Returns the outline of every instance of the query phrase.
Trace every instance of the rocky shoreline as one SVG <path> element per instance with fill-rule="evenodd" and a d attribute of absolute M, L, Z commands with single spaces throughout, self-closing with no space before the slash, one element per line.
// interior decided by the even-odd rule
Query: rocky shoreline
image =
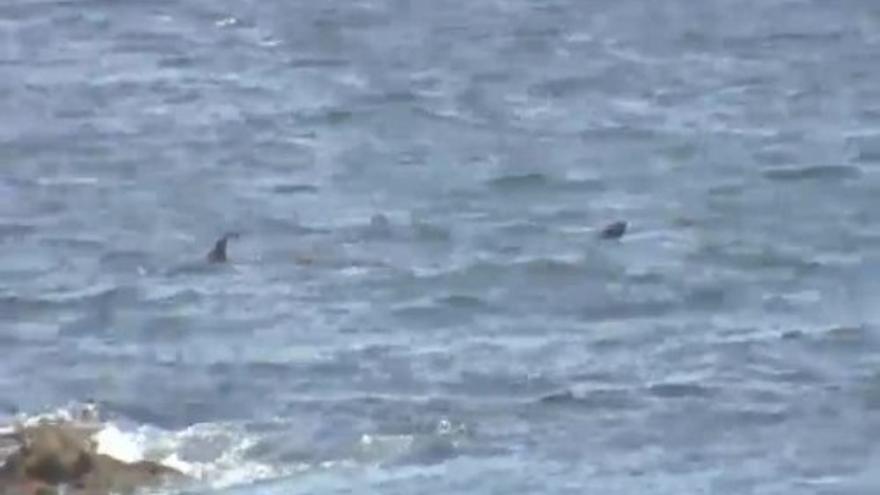
<path fill-rule="evenodd" d="M 25 426 L 17 425 L 12 432 L 3 435 L 3 440 L 14 443 L 14 450 L 4 459 L 0 472 L 0 495 L 50 495 L 62 493 L 80 495 L 128 494 L 144 488 L 159 487 L 169 483 L 181 482 L 187 479 L 186 475 L 176 469 L 156 462 L 144 460 L 133 462 L 126 462 L 97 451 L 97 445 L 92 438 L 94 431 L 87 426 L 69 421 L 44 421 L 37 424 Z"/>

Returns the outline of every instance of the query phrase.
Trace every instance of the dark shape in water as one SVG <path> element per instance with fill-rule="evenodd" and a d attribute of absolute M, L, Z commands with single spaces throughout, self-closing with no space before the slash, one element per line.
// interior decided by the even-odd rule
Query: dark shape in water
<path fill-rule="evenodd" d="M 547 403 L 552 404 L 561 403 L 561 404 L 573 402 L 577 400 L 573 392 L 569 390 L 564 390 L 562 391 L 556 392 L 540 397 L 539 400 L 540 403 Z"/>
<path fill-rule="evenodd" d="M 392 229 L 390 220 L 384 214 L 378 213 L 371 217 L 369 226 L 366 232 L 367 236 L 373 238 L 387 238 L 391 237 Z"/>
<path fill-rule="evenodd" d="M 225 234 L 219 239 L 216 242 L 212 250 L 206 256 L 207 261 L 211 263 L 225 263 L 227 260 L 227 244 L 229 239 L 236 239 L 240 237 L 240 234 L 233 232 Z"/>
<path fill-rule="evenodd" d="M 609 224 L 602 229 L 599 236 L 603 239 L 614 239 L 614 240 L 622 238 L 626 231 L 627 227 L 627 221 L 616 221 L 610 224 Z"/>

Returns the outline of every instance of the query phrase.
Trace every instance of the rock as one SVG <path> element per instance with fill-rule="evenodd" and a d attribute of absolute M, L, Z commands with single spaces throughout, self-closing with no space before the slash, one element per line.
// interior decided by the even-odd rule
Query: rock
<path fill-rule="evenodd" d="M 97 453 L 95 443 L 91 438 L 91 432 L 65 424 L 42 424 L 19 429 L 13 435 L 19 443 L 19 449 L 11 454 L 0 468 L 0 495 L 56 495 L 60 486 L 67 486 L 65 493 L 81 495 L 92 495 L 127 494 L 141 488 L 157 486 L 175 480 L 181 481 L 186 478 L 184 474 L 172 468 L 150 461 L 127 463 L 109 456 Z"/>
<path fill-rule="evenodd" d="M 92 458 L 92 468 L 80 478 L 74 487 L 83 494 L 127 494 L 141 488 L 158 486 L 174 480 L 181 481 L 185 478 L 183 474 L 172 468 L 150 461 L 140 461 L 132 463 L 126 463 L 109 456 L 101 454 L 95 454 Z"/>

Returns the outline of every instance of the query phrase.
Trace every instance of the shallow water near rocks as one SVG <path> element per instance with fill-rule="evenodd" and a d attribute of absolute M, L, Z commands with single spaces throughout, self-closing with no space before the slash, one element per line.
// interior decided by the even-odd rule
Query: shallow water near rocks
<path fill-rule="evenodd" d="M 871 0 L 547 1 L 244 1 L 85 2 L 16 0 L 0 8 L 0 416 L 30 416 L 94 398 L 112 426 L 107 442 L 133 456 L 152 456 L 183 464 L 203 482 L 186 493 L 655 493 L 870 494 L 880 486 L 876 469 L 880 398 L 880 361 L 876 304 L 880 275 L 877 165 L 880 153 L 880 5 Z M 238 231 L 225 266 L 201 263 L 217 236 Z M 622 218 L 630 225 L 621 241 L 599 240 L 601 227 Z"/>

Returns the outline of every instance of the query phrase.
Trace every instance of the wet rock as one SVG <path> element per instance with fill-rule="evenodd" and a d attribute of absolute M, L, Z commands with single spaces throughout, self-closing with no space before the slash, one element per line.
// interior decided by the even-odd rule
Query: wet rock
<path fill-rule="evenodd" d="M 96 452 L 96 444 L 91 438 L 91 432 L 71 425 L 63 424 L 43 424 L 19 429 L 11 435 L 19 444 L 18 450 L 9 455 L 0 469 L 0 495 L 18 495 L 57 494 L 60 487 L 66 487 L 65 493 L 83 495 L 127 494 L 142 488 L 158 486 L 171 481 L 182 481 L 186 476 L 174 469 L 151 461 L 128 463 Z"/>

